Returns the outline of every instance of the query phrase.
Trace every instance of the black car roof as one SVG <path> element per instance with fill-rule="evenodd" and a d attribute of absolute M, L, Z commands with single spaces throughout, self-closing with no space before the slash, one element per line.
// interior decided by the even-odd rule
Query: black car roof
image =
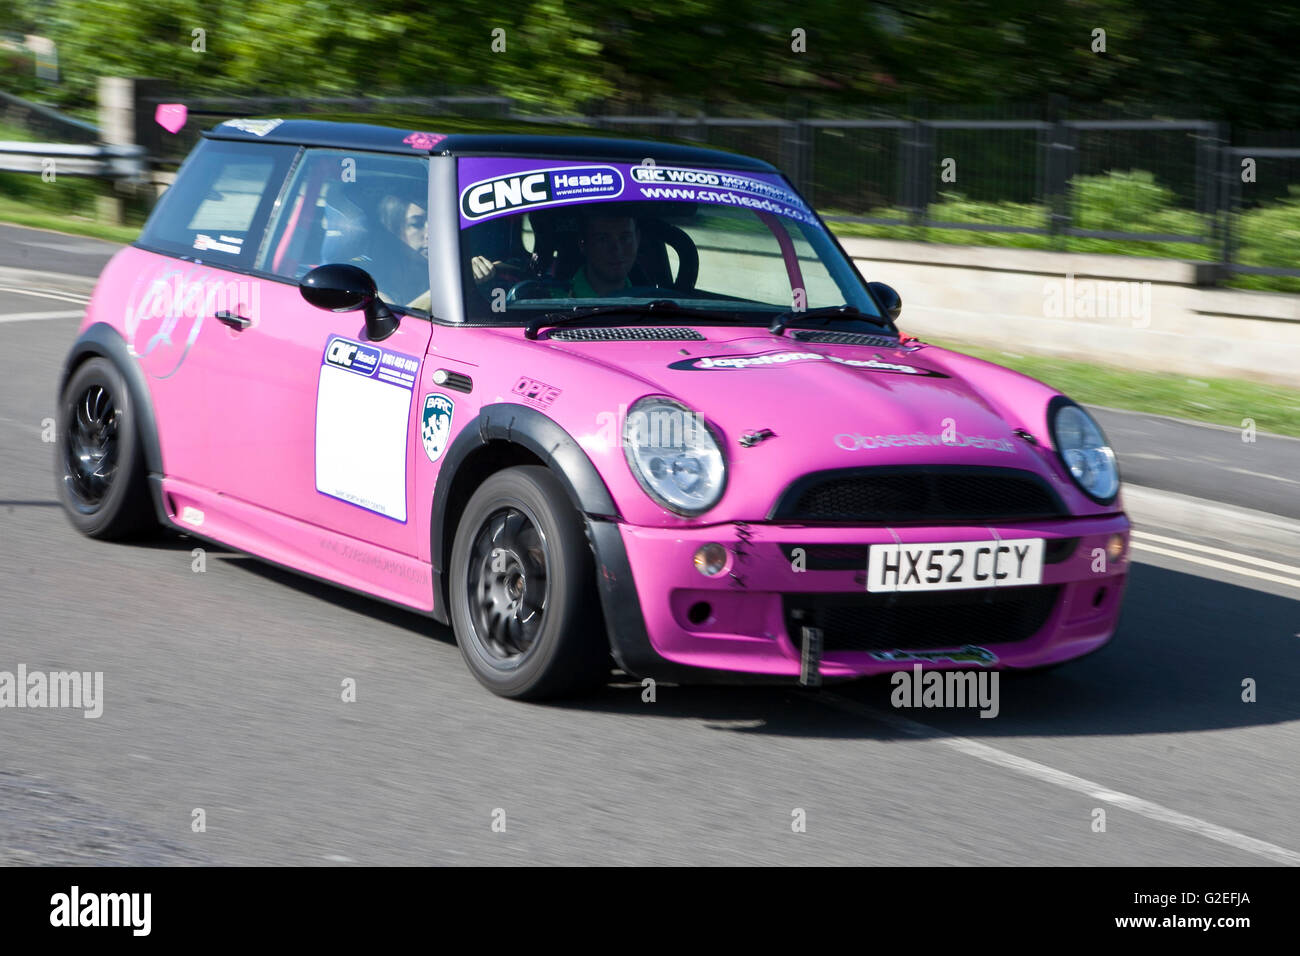
<path fill-rule="evenodd" d="M 529 133 L 450 132 L 430 147 L 421 143 L 418 134 L 439 134 L 438 120 L 430 120 L 428 128 L 416 129 L 363 123 L 286 119 L 263 133 L 270 120 L 227 121 L 202 134 L 209 138 L 387 152 L 401 154 L 424 153 L 444 155 L 513 155 L 573 159 L 599 159 L 637 163 L 647 159 L 769 173 L 779 172 L 774 166 L 756 158 L 713 149 L 660 142 L 621 138 L 614 136 L 552 135 Z M 247 126 L 243 130 L 231 122 Z"/>

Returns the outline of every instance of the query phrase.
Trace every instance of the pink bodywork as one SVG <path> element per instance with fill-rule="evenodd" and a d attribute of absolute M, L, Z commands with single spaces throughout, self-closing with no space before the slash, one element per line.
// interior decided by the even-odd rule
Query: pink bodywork
<path fill-rule="evenodd" d="M 932 346 L 910 349 L 812 344 L 758 330 L 698 326 L 706 341 L 561 341 L 545 331 L 532 342 L 517 328 L 451 328 L 408 317 L 381 347 L 420 359 L 408 425 L 405 522 L 318 493 L 314 479 L 316 388 L 323 347 L 332 334 L 365 339 L 361 313 L 331 314 L 306 305 L 295 284 L 240 276 L 128 247 L 106 267 L 83 324 L 105 322 L 121 333 L 147 373 L 164 462 L 164 506 L 177 527 L 353 589 L 429 613 L 434 607 L 430 546 L 431 503 L 441 461 L 428 460 L 420 436 L 420 402 L 432 392 L 455 398 L 451 437 L 475 423 L 481 405 L 506 402 L 532 406 L 557 422 L 584 449 L 612 496 L 650 642 L 659 656 L 677 663 L 753 674 L 798 676 L 800 651 L 782 621 L 782 593 L 862 592 L 863 584 L 853 571 L 795 571 L 779 546 L 1080 537 L 1072 558 L 1043 567 L 1043 584 L 1063 584 L 1063 598 L 1037 636 L 1006 646 L 979 634 L 969 641 L 996 652 L 1001 667 L 1038 666 L 1078 656 L 1106 642 L 1114 631 L 1128 567 L 1128 523 L 1119 503 L 1098 506 L 1077 490 L 1052 450 L 1045 414 L 1054 389 L 1004 368 Z M 773 524 L 766 517 L 783 489 L 809 471 L 880 465 L 981 465 L 1028 470 L 1045 478 L 1075 518 L 989 527 L 826 527 Z M 686 519 L 662 508 L 642 490 L 625 459 L 619 436 L 626 408 L 646 395 L 668 395 L 705 414 L 729 462 L 725 496 L 702 517 Z M 224 283 L 255 325 L 238 333 L 197 309 L 179 317 L 158 315 L 148 302 L 159 280 L 173 285 Z M 745 369 L 675 369 L 668 366 L 700 358 L 774 353 L 797 352 L 907 366 L 947 377 L 914 375 L 808 359 Z M 901 666 L 863 653 L 827 652 L 821 674 L 831 678 L 892 671 Z M 721 542 L 743 566 L 743 587 L 726 574 L 707 579 L 692 564 L 697 547 Z M 957 445 L 864 444 L 857 436 L 936 435 L 949 428 L 1011 449 Z M 438 369 L 471 375 L 473 393 L 449 392 L 432 380 Z M 1094 571 L 1094 556 L 1116 533 L 1125 537 L 1124 556 Z M 521 394 L 522 378 L 553 388 L 544 402 Z M 709 620 L 693 625 L 686 611 L 701 600 L 713 608 Z M 775 437 L 743 448 L 740 435 L 769 428 Z M 1037 438 L 1036 446 L 1014 435 L 1018 428 Z M 747 543 L 736 556 L 742 523 Z"/>

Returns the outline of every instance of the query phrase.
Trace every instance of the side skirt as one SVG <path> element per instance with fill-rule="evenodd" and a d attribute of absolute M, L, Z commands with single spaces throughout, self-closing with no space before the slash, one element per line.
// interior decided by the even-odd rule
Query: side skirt
<path fill-rule="evenodd" d="M 430 564 L 415 557 L 366 543 L 170 477 L 156 480 L 167 525 L 185 533 L 253 555 L 279 567 L 409 610 L 433 617 Z"/>

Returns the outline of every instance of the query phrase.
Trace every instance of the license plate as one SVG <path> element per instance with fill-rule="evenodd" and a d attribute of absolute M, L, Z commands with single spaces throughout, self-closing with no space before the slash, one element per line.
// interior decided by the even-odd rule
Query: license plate
<path fill-rule="evenodd" d="M 1016 540 L 913 544 L 871 545 L 868 556 L 868 592 L 896 592 L 946 590 L 1033 585 L 1041 583 L 1044 547 L 1044 539 L 1014 539 Z"/>

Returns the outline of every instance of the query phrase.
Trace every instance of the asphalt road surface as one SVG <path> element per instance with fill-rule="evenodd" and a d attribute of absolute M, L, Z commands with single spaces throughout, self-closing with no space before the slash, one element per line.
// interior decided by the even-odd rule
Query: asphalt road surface
<path fill-rule="evenodd" d="M 1300 723 L 1300 549 L 1229 542 L 1189 524 L 1142 523 L 1120 632 L 1106 650 L 1043 675 L 1003 677 L 998 717 L 981 720 L 975 711 L 895 710 L 883 678 L 822 690 L 659 687 L 654 703 L 643 701 L 640 685 L 616 684 L 582 703 L 542 706 L 497 700 L 469 677 L 449 632 L 426 619 L 211 548 L 202 574 L 194 571 L 193 541 L 177 534 L 131 545 L 97 543 L 76 535 L 56 504 L 42 422 L 53 415 L 55 374 L 75 333 L 88 282 L 10 274 L 0 278 L 0 522 L 0 669 L 103 671 L 103 714 L 87 720 L 79 710 L 0 710 L 0 864 L 182 864 L 709 863 L 1207 865 L 1300 864 Z M 1239 433 L 1139 415 L 1103 415 L 1130 481 L 1291 517 L 1300 444 L 1267 436 L 1243 448 Z M 94 276 L 113 246 L 0 226 L 0 266 Z M 1241 700 L 1245 678 L 1257 681 L 1257 702 Z M 346 679 L 356 681 L 356 702 L 341 700 Z M 791 830 L 798 809 L 806 815 L 806 833 Z"/>

